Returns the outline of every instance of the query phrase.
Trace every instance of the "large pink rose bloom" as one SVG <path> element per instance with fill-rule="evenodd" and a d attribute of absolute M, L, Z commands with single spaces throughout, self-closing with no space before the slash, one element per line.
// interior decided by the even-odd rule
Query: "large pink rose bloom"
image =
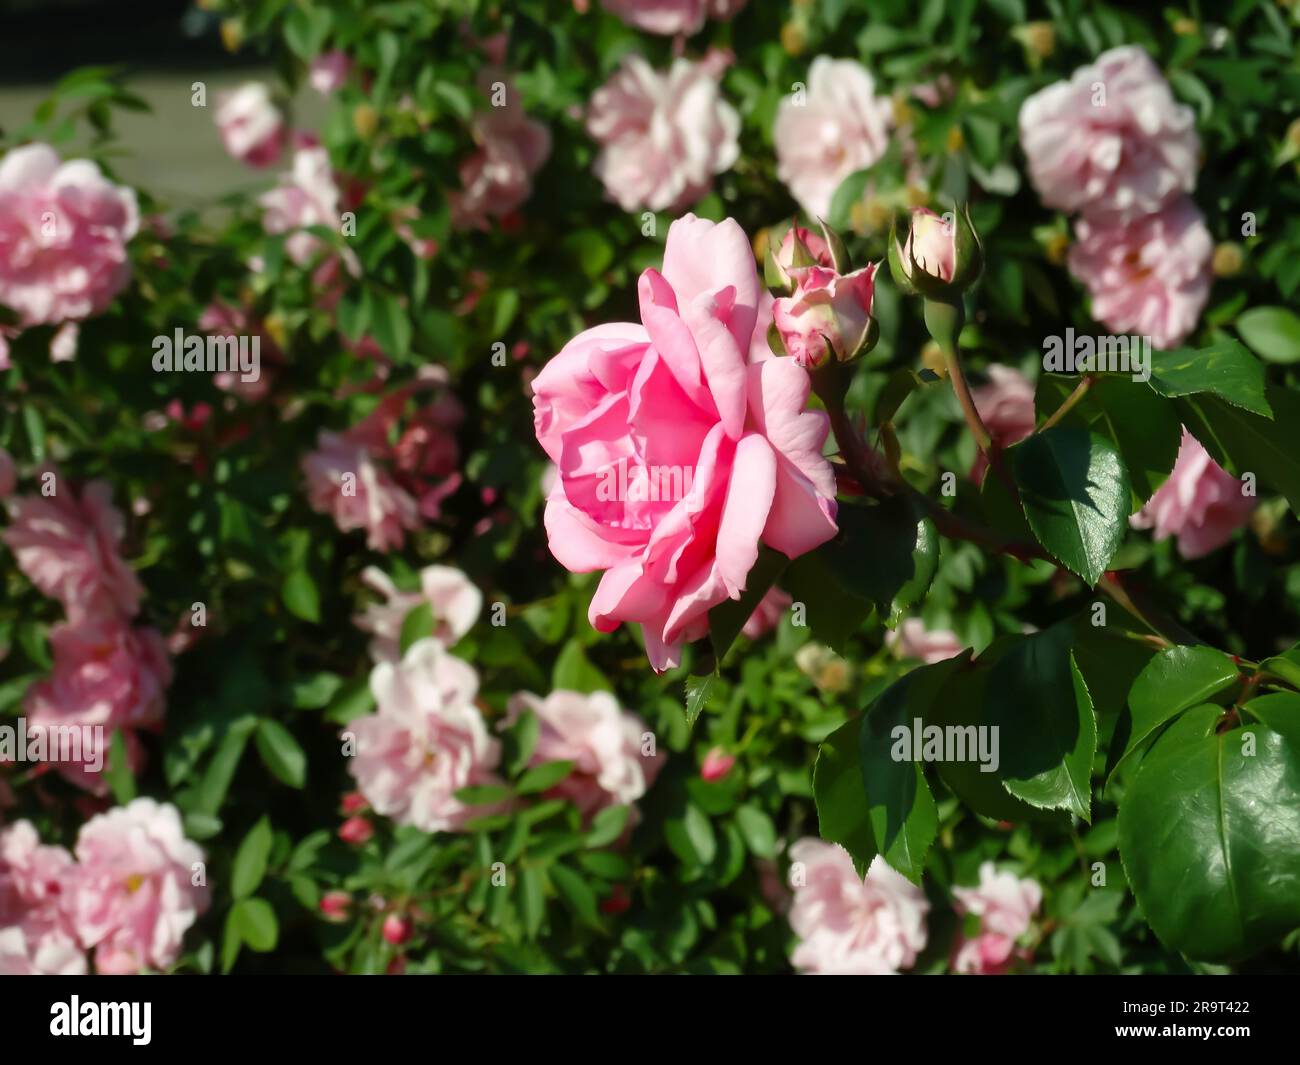
<path fill-rule="evenodd" d="M 1244 482 L 1230 474 L 1215 462 L 1201 444 L 1184 428 L 1176 463 L 1168 478 L 1141 510 L 1130 518 L 1130 524 L 1136 529 L 1154 529 L 1155 540 L 1176 536 L 1180 555 L 1189 559 L 1199 558 L 1225 545 L 1237 530 L 1247 524 L 1256 499 L 1243 493 Z"/>
<path fill-rule="evenodd" d="M 663 35 L 694 34 L 702 28 L 707 18 L 728 21 L 744 7 L 747 0 L 602 0 L 603 6 L 628 24 L 645 32 Z"/>
<path fill-rule="evenodd" d="M 971 390 L 972 399 L 981 418 L 996 444 L 1001 447 L 1008 447 L 1028 437 L 1034 430 L 1036 423 L 1035 392 L 1033 383 L 1019 371 L 1007 366 L 995 364 L 988 368 L 989 382 Z M 982 483 L 988 464 L 983 452 L 978 450 L 970 476 L 976 484 Z"/>
<path fill-rule="evenodd" d="M 29 821 L 21 820 L 0 832 L 0 938 L 0 973 L 76 975 L 85 974 L 87 967 L 84 953 L 80 948 L 65 905 L 66 891 L 73 868 L 73 857 L 61 847 L 40 844 L 38 834 Z"/>
<path fill-rule="evenodd" d="M 358 628 L 374 635 L 369 648 L 375 661 L 396 661 L 400 659 L 400 643 L 402 627 L 407 615 L 418 606 L 427 603 L 431 608 L 434 626 L 432 636 L 446 646 L 452 646 L 473 627 L 481 611 L 482 594 L 463 572 L 453 567 L 434 565 L 421 569 L 419 591 L 400 591 L 388 575 L 376 567 L 367 567 L 360 576 L 364 584 L 384 597 L 384 601 L 374 603 L 353 619 Z"/>
<path fill-rule="evenodd" d="M 0 303 L 18 313 L 21 326 L 77 320 L 102 312 L 129 280 L 130 268 L 125 245 L 138 231 L 139 217 L 134 191 L 109 182 L 94 163 L 83 160 L 62 163 L 54 150 L 45 144 L 33 144 L 7 152 L 0 164 Z"/>
<path fill-rule="evenodd" d="M 1193 331 L 1208 298 L 1212 277 L 1213 239 L 1204 224 L 1202 214 L 1191 200 L 1182 198 L 1160 212 L 1132 222 L 1111 224 L 1083 218 L 1076 222 L 1076 242 L 1067 253 L 1070 272 L 1089 289 L 1092 315 L 1114 333 L 1150 336 L 1156 349 L 1175 348 Z"/>
<path fill-rule="evenodd" d="M 1069 81 L 1058 82 L 1027 98 L 1019 116 L 1020 135 L 1032 180 L 1044 204 L 1069 212 L 1081 211 L 1093 218 L 1108 217 L 1117 223 L 1153 213 L 1194 188 L 1200 148 L 1192 108 L 1176 102 L 1166 80 L 1149 55 L 1138 46 L 1123 46 L 1103 53 L 1096 61 L 1075 71 Z"/>
<path fill-rule="evenodd" d="M 275 164 L 280 158 L 287 137 L 282 115 L 272 99 L 270 89 L 262 82 L 249 82 L 231 92 L 221 94 L 214 115 L 224 147 L 231 156 L 254 167 L 266 167 Z"/>
<path fill-rule="evenodd" d="M 307 483 L 309 503 L 316 512 L 331 515 L 341 531 L 366 530 L 368 547 L 379 552 L 401 547 L 406 531 L 419 525 L 419 505 L 372 456 L 370 449 L 350 435 L 322 431 L 318 437 L 318 448 L 304 457 L 301 464 Z"/>
<path fill-rule="evenodd" d="M 1032 918 L 1042 903 L 1042 889 L 1033 879 L 1022 879 L 1009 872 L 998 873 L 993 862 L 987 861 L 980 865 L 980 883 L 972 888 L 954 887 L 952 892 L 958 914 L 977 916 L 980 921 L 980 934 L 970 939 L 962 937 L 956 945 L 952 963 L 955 971 L 962 974 L 994 975 L 1004 973 L 1014 958 L 1016 941 L 1029 930 Z"/>
<path fill-rule="evenodd" d="M 61 602 L 72 621 L 90 613 L 116 613 L 132 616 L 138 611 L 143 589 L 134 574 L 118 554 L 125 527 L 123 517 L 111 502 L 111 486 L 99 480 L 86 484 L 79 498 L 61 475 L 54 482 L 56 495 L 17 497 L 10 502 L 11 524 L 0 537 L 13 552 L 19 567 L 42 593 Z"/>
<path fill-rule="evenodd" d="M 926 942 L 925 920 L 929 905 L 922 890 L 895 871 L 879 855 L 871 862 L 865 881 L 856 874 L 850 854 L 838 846 L 812 837 L 799 840 L 789 848 L 790 859 L 802 865 L 789 914 L 790 925 L 800 941 L 791 958 L 793 966 L 806 973 L 820 975 L 894 974 L 913 965 Z"/>
<path fill-rule="evenodd" d="M 821 452 L 830 427 L 825 413 L 805 410 L 810 388 L 808 374 L 788 358 L 772 358 L 764 342 L 771 311 L 758 282 L 750 243 L 733 219 L 717 225 L 688 214 L 669 229 L 662 273 L 647 268 L 639 284 L 642 322 L 597 326 L 572 339 L 533 381 L 536 435 L 560 474 L 548 498 L 545 521 L 552 553 L 571 572 L 606 571 L 588 609 L 592 626 L 607 633 L 625 622 L 641 624 L 649 658 L 656 671 L 678 665 L 682 643 L 705 636 L 710 608 L 742 594 L 762 543 L 794 559 L 836 535 L 835 476 Z"/>
<path fill-rule="evenodd" d="M 778 175 L 807 214 L 816 217 L 828 216 L 834 193 L 845 176 L 873 165 L 886 152 L 893 111 L 888 97 L 877 96 L 873 76 L 857 61 L 818 56 L 811 63 L 805 92 L 801 97 L 787 96 L 780 103 L 774 128 Z"/>
<path fill-rule="evenodd" d="M 75 849 L 77 865 L 71 879 L 70 904 L 74 924 L 84 945 L 95 948 L 95 971 L 108 974 L 132 974 L 148 968 L 165 971 L 180 955 L 184 934 L 209 904 L 208 887 L 193 882 L 204 878 L 203 851 L 186 838 L 177 808 L 146 798 L 139 798 L 93 818 L 81 828 Z"/>
<path fill-rule="evenodd" d="M 551 135 L 545 125 L 528 117 L 519 104 L 517 90 L 507 84 L 504 106 L 493 106 L 475 116 L 472 130 L 478 149 L 459 165 L 460 189 L 448 193 L 453 223 L 459 228 L 473 227 L 487 229 L 492 218 L 499 218 L 516 210 L 532 195 L 532 176 L 544 165 L 551 151 Z M 480 88 L 490 99 L 494 94 L 493 83 L 501 80 L 499 75 L 488 72 L 480 78 Z"/>
<path fill-rule="evenodd" d="M 629 805 L 644 795 L 658 773 L 663 755 L 643 756 L 642 747 L 646 724 L 636 715 L 622 709 L 612 695 L 604 691 L 586 695 L 572 691 L 557 690 L 543 699 L 526 691 L 515 694 L 508 702 L 507 723 L 513 723 L 524 711 L 532 711 L 540 721 L 540 733 L 530 761 L 534 765 L 559 761 L 573 761 L 573 771 L 547 794 L 572 800 L 585 818 L 609 805 Z"/>
<path fill-rule="evenodd" d="M 355 739 L 355 751 L 348 765 L 360 791 L 377 813 L 430 832 L 458 830 L 466 820 L 486 812 L 485 808 L 466 806 L 455 795 L 462 788 L 500 783 L 494 772 L 500 757 L 500 743 L 490 735 L 474 701 L 479 681 L 471 665 L 446 653 L 436 640 L 426 639 L 413 643 L 400 663 L 382 662 L 371 673 L 370 684 L 378 709 L 346 726 Z"/>
<path fill-rule="evenodd" d="M 739 115 L 721 96 L 718 83 L 725 60 L 717 53 L 698 63 L 679 57 L 664 74 L 655 70 L 639 55 L 628 53 L 610 79 L 593 94 L 587 113 L 587 131 L 601 147 L 593 168 L 610 198 L 625 210 L 675 211 L 694 203 L 709 191 L 714 176 L 728 170 L 738 158 Z"/>

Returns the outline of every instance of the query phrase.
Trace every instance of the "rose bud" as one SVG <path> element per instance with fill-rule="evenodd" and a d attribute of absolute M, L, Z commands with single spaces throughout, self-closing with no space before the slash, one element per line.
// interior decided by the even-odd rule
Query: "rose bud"
<path fill-rule="evenodd" d="M 351 896 L 347 891 L 335 890 L 326 893 L 320 900 L 319 907 L 321 914 L 328 919 L 336 921 L 344 919 L 351 905 Z"/>
<path fill-rule="evenodd" d="M 365 817 L 353 816 L 344 821 L 338 831 L 339 838 L 348 843 L 355 844 L 363 844 L 372 838 L 374 834 L 374 827 Z"/>
<path fill-rule="evenodd" d="M 735 756 L 727 753 L 718 746 L 708 751 L 701 766 L 700 775 L 703 780 L 711 782 L 723 779 L 733 767 L 736 761 Z"/>
<path fill-rule="evenodd" d="M 396 946 L 405 943 L 410 937 L 412 930 L 412 925 L 409 919 L 391 912 L 385 919 L 382 926 L 382 936 L 389 943 Z"/>
<path fill-rule="evenodd" d="M 889 253 L 891 273 L 895 282 L 905 293 L 952 301 L 977 280 L 982 268 L 982 249 L 969 218 L 969 210 L 950 216 L 940 216 L 925 208 L 913 208 L 905 241 L 900 245 L 896 229 L 891 235 Z"/>
<path fill-rule="evenodd" d="M 842 274 L 821 266 L 794 268 L 797 286 L 792 296 L 777 299 L 773 305 L 774 327 L 786 351 L 799 366 L 812 370 L 826 363 L 832 353 L 838 362 L 848 362 L 869 351 L 875 344 L 879 331 L 872 314 L 873 288 L 878 264 L 870 264 L 850 274 Z"/>

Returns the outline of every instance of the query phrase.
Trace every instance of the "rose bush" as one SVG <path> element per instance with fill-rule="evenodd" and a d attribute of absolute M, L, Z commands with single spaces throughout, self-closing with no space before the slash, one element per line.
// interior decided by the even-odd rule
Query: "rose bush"
<path fill-rule="evenodd" d="M 1026 4 L 668 2 L 375 4 L 360 0 L 207 0 L 210 31 L 252 61 L 235 91 L 192 106 L 214 146 L 247 164 L 248 191 L 201 205 L 119 177 L 118 111 L 147 109 L 128 76 L 100 66 L 67 74 L 27 123 L 0 141 L 0 972 L 1057 973 L 1296 972 L 1300 933 L 1300 585 L 1299 227 L 1291 209 L 1300 155 L 1294 12 L 1261 0 L 1198 19 L 1064 0 L 1032 22 Z M 324 116 L 304 123 L 304 91 Z"/>

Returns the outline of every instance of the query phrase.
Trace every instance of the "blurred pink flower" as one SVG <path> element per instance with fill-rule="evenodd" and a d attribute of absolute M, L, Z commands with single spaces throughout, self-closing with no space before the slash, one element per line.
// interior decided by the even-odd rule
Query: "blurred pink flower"
<path fill-rule="evenodd" d="M 1177 535 L 1179 554 L 1189 559 L 1202 557 L 1227 543 L 1236 530 L 1246 525 L 1256 500 L 1243 492 L 1244 482 L 1234 477 L 1215 462 L 1197 439 L 1184 428 L 1176 463 L 1168 478 L 1145 505 L 1129 520 L 1133 528 L 1153 530 L 1156 541 Z"/>
<path fill-rule="evenodd" d="M 877 162 L 887 149 L 893 108 L 888 97 L 877 96 L 873 76 L 857 61 L 818 56 L 811 62 L 806 87 L 799 93 L 781 99 L 773 132 L 777 161 L 777 174 L 806 213 L 813 217 L 827 217 L 834 193 L 844 178 Z"/>
<path fill-rule="evenodd" d="M 952 966 L 957 973 L 992 975 L 1004 972 L 1011 962 L 1016 940 L 1029 930 L 1032 919 L 1042 902 L 1042 889 L 1033 879 L 1022 879 L 1009 872 L 998 872 L 992 861 L 981 863 L 979 885 L 969 888 L 953 887 L 955 909 L 961 915 L 971 915 L 980 918 L 980 935 L 969 939 L 960 937 L 954 951 Z"/>
<path fill-rule="evenodd" d="M 742 633 L 751 640 L 755 640 L 775 628 L 781 616 L 793 601 L 791 596 L 779 588 L 773 586 L 759 602 L 755 609 L 742 628 Z"/>
<path fill-rule="evenodd" d="M 1036 422 L 1035 393 L 1033 383 L 1016 369 L 999 364 L 993 364 L 988 369 L 989 383 L 971 389 L 971 396 L 981 419 L 999 447 L 1008 447 L 1027 437 L 1033 432 Z M 983 452 L 977 450 L 970 477 L 977 485 L 982 483 L 988 464 Z"/>
<path fill-rule="evenodd" d="M 526 710 L 536 714 L 541 727 L 530 765 L 569 760 L 575 764 L 571 773 L 547 794 L 571 800 L 586 819 L 609 805 L 630 805 L 645 794 L 657 775 L 664 759 L 662 754 L 644 755 L 642 749 L 646 724 L 636 715 L 623 709 L 608 691 L 585 694 L 557 689 L 543 699 L 529 692 L 517 692 L 507 703 L 506 725 L 513 724 Z"/>
<path fill-rule="evenodd" d="M 711 782 L 720 780 L 726 777 L 734 766 L 737 758 L 719 747 L 714 747 L 708 751 L 701 765 L 700 776 L 703 780 Z"/>
<path fill-rule="evenodd" d="M 51 340 L 49 352 L 51 361 L 57 363 L 75 361 L 78 347 L 79 333 L 79 325 L 75 322 L 65 322 L 56 331 Z"/>
<path fill-rule="evenodd" d="M 279 184 L 259 197 L 258 203 L 263 209 L 263 227 L 270 234 L 289 233 L 284 249 L 294 263 L 303 266 L 313 259 L 325 245 L 319 236 L 304 231 L 307 226 L 317 225 L 338 231 L 341 225 L 340 194 L 327 150 L 321 147 L 305 147 L 294 152 L 291 173 L 281 175 Z M 355 274 L 360 267 L 351 249 L 344 249 L 343 258 L 350 271 Z"/>
<path fill-rule="evenodd" d="M 575 572 L 606 570 L 589 607 L 589 620 L 599 631 L 612 632 L 622 623 L 641 623 L 649 661 L 658 672 L 678 664 L 681 645 L 707 633 L 709 609 L 742 594 L 762 542 L 793 559 L 835 536 L 835 478 L 821 451 L 830 426 L 824 412 L 806 410 L 811 381 L 791 359 L 772 357 L 765 342 L 770 301 L 759 286 L 750 242 L 733 219 L 716 224 L 688 215 L 671 225 L 662 272 L 647 268 L 640 280 L 642 324 L 597 325 L 570 341 L 533 381 L 536 436 L 561 473 L 548 498 L 545 519 L 550 549 L 560 563 Z M 610 473 L 625 469 L 628 486 L 666 470 L 692 471 L 690 487 L 679 477 L 681 491 L 619 492 Z"/>
<path fill-rule="evenodd" d="M 428 832 L 457 831 L 466 820 L 487 812 L 489 808 L 468 806 L 455 797 L 462 788 L 499 783 L 494 771 L 500 758 L 500 743 L 490 735 L 474 701 L 479 677 L 469 664 L 446 653 L 438 640 L 426 639 L 414 642 L 400 662 L 380 662 L 371 673 L 370 684 L 377 706 L 376 712 L 350 722 L 345 733 L 355 736 L 355 753 L 348 766 L 360 790 L 377 813 Z"/>
<path fill-rule="evenodd" d="M 809 836 L 794 843 L 789 850 L 795 887 L 789 914 L 790 925 L 800 941 L 792 955 L 792 965 L 807 974 L 828 975 L 893 974 L 913 966 L 926 941 L 926 916 L 930 907 L 922 890 L 892 869 L 880 855 L 873 859 L 864 882 L 857 874 L 849 854 L 839 846 Z"/>
<path fill-rule="evenodd" d="M 265 330 L 263 323 L 254 321 L 244 308 L 214 300 L 200 314 L 197 325 L 200 330 L 212 336 L 237 340 L 241 336 L 258 338 L 258 351 L 261 362 L 259 375 L 256 381 L 245 381 L 238 370 L 220 371 L 213 374 L 213 383 L 216 387 L 239 397 L 249 403 L 260 402 L 269 392 L 273 377 L 266 363 L 278 363 L 283 356 L 276 342 Z"/>
<path fill-rule="evenodd" d="M 1068 251 L 1068 266 L 1073 276 L 1087 286 L 1092 298 L 1091 315 L 1114 333 L 1150 336 L 1156 349 L 1175 348 L 1194 330 L 1208 297 L 1212 279 L 1213 240 L 1199 211 L 1189 197 L 1175 201 L 1158 213 L 1124 223 L 1108 223 L 1084 217 L 1075 222 L 1076 242 Z"/>
<path fill-rule="evenodd" d="M 128 617 L 136 615 L 144 589 L 118 553 L 125 528 L 122 515 L 111 503 L 112 488 L 104 481 L 91 481 L 83 489 L 79 500 L 66 480 L 54 474 L 54 496 L 16 496 L 9 502 L 11 524 L 0 536 L 13 552 L 19 567 L 43 594 L 60 601 L 73 622 L 88 613 L 120 613 Z"/>
<path fill-rule="evenodd" d="M 30 822 L 21 819 L 0 832 L 0 937 L 7 937 L 0 941 L 0 973 L 78 975 L 85 974 L 87 967 L 85 955 L 76 941 L 76 934 L 65 905 L 65 894 L 74 866 L 72 856 L 64 848 L 41 844 L 36 830 Z"/>
<path fill-rule="evenodd" d="M 489 228 L 491 218 L 500 218 L 519 208 L 532 194 L 532 178 L 551 154 L 551 134 L 545 125 L 529 118 L 520 106 L 517 90 L 498 73 L 486 70 L 480 77 L 480 88 L 494 104 L 474 117 L 472 132 L 478 149 L 459 165 L 461 189 L 448 192 L 453 225 L 459 228 Z M 498 91 L 504 94 L 504 103 L 497 106 Z"/>
<path fill-rule="evenodd" d="M 72 876 L 69 903 L 75 927 L 84 946 L 95 949 L 96 972 L 127 975 L 148 969 L 165 970 L 179 958 L 184 933 L 208 907 L 209 893 L 204 881 L 203 850 L 186 838 L 177 808 L 144 797 L 95 817 L 82 826 L 75 849 L 77 865 Z"/>
<path fill-rule="evenodd" d="M 420 590 L 407 592 L 399 590 L 388 575 L 377 567 L 368 567 L 360 574 L 364 584 L 384 597 L 386 601 L 373 603 L 353 619 L 358 628 L 375 636 L 370 643 L 370 653 L 375 662 L 400 660 L 400 639 L 403 622 L 412 609 L 427 602 L 433 610 L 434 626 L 431 635 L 449 648 L 469 631 L 477 620 L 482 606 L 482 594 L 463 572 L 451 566 L 431 565 L 420 571 Z"/>
<path fill-rule="evenodd" d="M 670 36 L 679 34 L 692 35 L 700 30 L 708 18 L 724 21 L 732 19 L 745 5 L 748 0 L 602 0 L 603 7 L 631 26 L 648 33 Z"/>
<path fill-rule="evenodd" d="M 309 66 L 308 81 L 312 88 L 322 95 L 327 95 L 334 92 L 344 84 L 351 69 L 351 60 L 342 50 L 331 50 L 315 57 Z"/>
<path fill-rule="evenodd" d="M 17 481 L 15 464 L 9 452 L 0 446 L 0 501 L 6 499 L 14 492 Z"/>
<path fill-rule="evenodd" d="M 1044 204 L 1068 212 L 1080 211 L 1099 224 L 1104 218 L 1116 225 L 1157 211 L 1194 188 L 1200 153 L 1193 109 L 1177 102 L 1160 70 L 1142 48 L 1130 45 L 1107 50 L 1092 63 L 1076 70 L 1069 80 L 1055 83 L 1024 100 L 1019 117 L 1020 136 L 1032 180 Z"/>
<path fill-rule="evenodd" d="M 901 658 L 918 659 L 928 665 L 960 655 L 966 649 L 955 633 L 945 629 L 928 630 L 920 618 L 909 618 L 902 621 L 895 630 L 887 631 L 885 638 L 886 645 Z"/>
<path fill-rule="evenodd" d="M 418 502 L 394 481 L 391 475 L 376 463 L 369 450 L 350 435 L 322 431 L 318 437 L 318 449 L 303 457 L 302 468 L 306 478 L 309 504 L 319 513 L 331 515 L 341 531 L 366 530 L 368 546 L 374 550 L 385 551 L 401 547 L 406 532 L 419 526 Z"/>
<path fill-rule="evenodd" d="M 62 162 L 50 146 L 37 143 L 10 150 L 0 162 L 0 304 L 18 313 L 20 327 L 82 319 L 103 311 L 129 280 L 131 270 L 125 246 L 138 231 L 139 219 L 135 191 L 109 182 L 93 162 L 82 160 Z"/>
<path fill-rule="evenodd" d="M 214 116 L 225 150 L 236 159 L 257 168 L 268 167 L 278 162 L 284 149 L 286 134 L 283 118 L 279 109 L 273 101 L 269 87 L 261 82 L 249 82 L 232 91 L 220 94 Z"/>
<path fill-rule="evenodd" d="M 606 83 L 593 94 L 587 110 L 586 131 L 601 146 L 593 168 L 610 198 L 625 210 L 679 211 L 708 193 L 714 177 L 730 168 L 739 156 L 740 115 L 721 96 L 718 84 L 725 61 L 718 52 L 699 62 L 676 58 L 665 74 L 654 70 L 641 56 L 629 52 Z"/>

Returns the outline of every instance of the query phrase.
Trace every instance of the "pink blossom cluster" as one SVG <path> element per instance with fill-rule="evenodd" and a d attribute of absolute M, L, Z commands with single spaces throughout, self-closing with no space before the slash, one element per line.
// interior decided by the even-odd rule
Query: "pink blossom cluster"
<path fill-rule="evenodd" d="M 0 975 L 83 974 L 87 971 L 86 951 L 94 951 L 94 966 L 97 973 L 118 975 L 167 970 L 180 956 L 184 934 L 209 904 L 203 851 L 186 838 L 177 808 L 145 797 L 90 818 L 81 828 L 72 855 L 62 847 L 42 844 L 32 823 L 21 820 L 0 831 Z"/>
<path fill-rule="evenodd" d="M 144 758 L 136 731 L 160 729 L 172 672 L 163 638 L 154 628 L 134 624 L 144 589 L 119 552 L 125 529 L 123 516 L 111 503 L 111 487 L 104 481 L 91 481 L 78 493 L 53 467 L 39 472 L 40 493 L 11 498 L 8 504 L 10 523 L 0 537 L 12 552 L 19 568 L 43 594 L 61 602 L 66 616 L 49 634 L 53 663 L 50 675 L 28 688 L 24 701 L 28 732 L 62 726 L 99 727 L 106 745 L 115 731 L 123 731 L 129 767 L 136 772 Z M 107 791 L 106 781 L 90 765 L 102 766 L 104 751 L 83 751 L 84 763 L 58 763 L 62 775 L 99 796 Z"/>
<path fill-rule="evenodd" d="M 954 887 L 952 891 L 958 914 L 978 919 L 979 929 L 976 935 L 960 935 L 954 947 L 950 966 L 956 973 L 972 975 L 1001 975 L 1017 960 L 1028 960 L 1030 953 L 1016 944 L 1030 930 L 1032 919 L 1042 903 L 1042 889 L 1033 879 L 1022 879 L 1007 871 L 998 872 L 993 862 L 987 861 L 980 865 L 978 886 L 970 887 Z"/>
<path fill-rule="evenodd" d="M 1177 347 L 1193 330 L 1208 299 L 1214 243 L 1190 195 L 1195 183 L 1200 148 L 1192 109 L 1176 102 L 1169 85 L 1147 52 L 1134 45 L 1109 50 L 1062 82 L 1058 82 L 1027 98 L 1019 115 L 1020 134 L 1031 178 L 1045 204 L 1078 215 L 1075 242 L 1068 255 L 1069 270 L 1091 292 L 1093 316 L 1115 333 L 1149 335 L 1157 348 Z"/>

